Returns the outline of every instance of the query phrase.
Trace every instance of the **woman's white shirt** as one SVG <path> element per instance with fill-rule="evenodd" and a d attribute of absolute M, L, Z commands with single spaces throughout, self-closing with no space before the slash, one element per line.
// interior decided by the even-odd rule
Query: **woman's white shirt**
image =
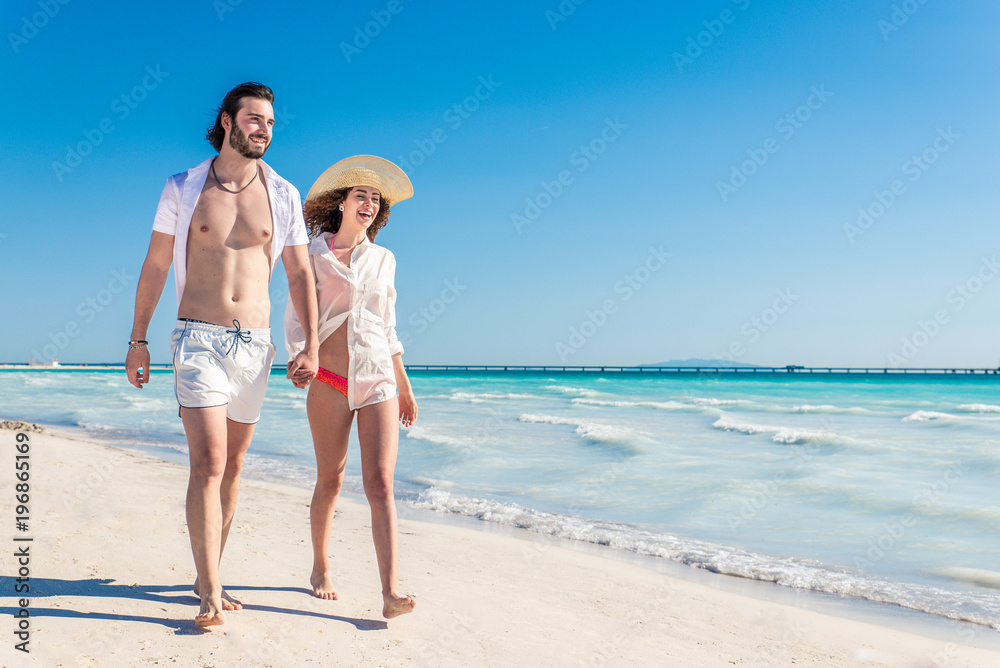
<path fill-rule="evenodd" d="M 346 321 L 349 359 L 348 382 L 348 401 L 352 410 L 390 399 L 397 393 L 392 357 L 403 352 L 403 347 L 395 335 L 395 308 L 396 292 L 394 288 L 395 259 L 390 251 L 371 242 L 367 237 L 352 251 L 350 268 L 340 262 L 330 249 L 331 234 L 325 233 L 310 242 L 309 251 L 318 297 L 318 339 L 321 344 Z M 291 358 L 301 352 L 305 344 L 305 335 L 293 305 L 289 299 L 284 320 L 286 348 Z"/>

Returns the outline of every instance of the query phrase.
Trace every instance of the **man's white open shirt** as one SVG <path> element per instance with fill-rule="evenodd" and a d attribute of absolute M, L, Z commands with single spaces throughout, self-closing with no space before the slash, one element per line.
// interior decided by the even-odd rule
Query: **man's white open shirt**
<path fill-rule="evenodd" d="M 173 263 L 178 307 L 181 302 L 186 281 L 187 242 L 191 221 L 200 196 L 204 188 L 213 157 L 186 171 L 169 178 L 162 192 L 153 223 L 153 230 L 174 236 Z M 260 165 L 264 175 L 271 209 L 273 229 L 270 253 L 270 271 L 272 275 L 285 246 L 304 245 L 309 242 L 304 223 L 299 191 L 261 160 Z"/>

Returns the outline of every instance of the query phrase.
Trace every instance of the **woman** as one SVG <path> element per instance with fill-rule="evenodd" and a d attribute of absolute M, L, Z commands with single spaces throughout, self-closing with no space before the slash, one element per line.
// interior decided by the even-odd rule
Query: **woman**
<path fill-rule="evenodd" d="M 408 427 L 417 419 L 417 405 L 401 359 L 403 350 L 395 335 L 394 257 L 389 251 L 372 243 L 390 215 L 390 206 L 412 196 L 412 184 L 395 164 L 375 156 L 359 155 L 339 161 L 324 172 L 308 192 L 303 214 L 312 239 L 309 250 L 319 302 L 319 370 L 308 391 L 307 410 L 317 461 L 317 480 L 310 511 L 314 564 L 310 580 L 315 597 L 337 599 L 330 570 L 328 551 L 334 510 L 344 477 L 350 429 L 357 413 L 364 488 L 371 508 L 372 531 L 382 586 L 384 617 L 391 618 L 413 611 L 415 599 L 397 592 L 397 521 L 393 493 L 393 476 L 398 447 L 398 420 Z M 291 303 L 285 315 L 286 346 L 292 359 L 304 345 L 305 336 Z"/>

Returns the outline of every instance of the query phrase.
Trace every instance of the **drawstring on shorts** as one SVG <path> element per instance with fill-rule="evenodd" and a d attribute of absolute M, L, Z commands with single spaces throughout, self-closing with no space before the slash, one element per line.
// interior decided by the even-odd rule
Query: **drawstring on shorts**
<path fill-rule="evenodd" d="M 234 319 L 233 322 L 235 329 L 227 329 L 225 333 L 234 335 L 232 342 L 226 352 L 227 357 L 232 353 L 233 360 L 235 359 L 238 348 L 239 341 L 246 343 L 252 343 L 252 338 L 249 329 L 242 329 L 238 320 Z"/>

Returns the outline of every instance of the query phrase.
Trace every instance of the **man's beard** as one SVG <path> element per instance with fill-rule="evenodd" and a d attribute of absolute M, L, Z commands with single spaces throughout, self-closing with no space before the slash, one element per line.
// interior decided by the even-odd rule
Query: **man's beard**
<path fill-rule="evenodd" d="M 249 159 L 257 159 L 262 158 L 270 144 L 267 144 L 262 147 L 250 143 L 248 136 L 234 123 L 231 130 L 229 144 L 234 149 L 242 156 Z"/>

